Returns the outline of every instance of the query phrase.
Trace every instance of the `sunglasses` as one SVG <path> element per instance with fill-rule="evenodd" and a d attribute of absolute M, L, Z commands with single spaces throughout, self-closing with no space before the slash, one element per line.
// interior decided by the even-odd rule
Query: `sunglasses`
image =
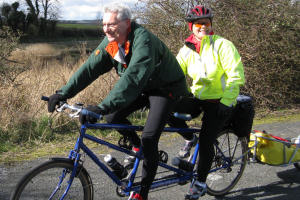
<path fill-rule="evenodd" d="M 195 27 L 200 28 L 202 28 L 204 26 L 208 27 L 212 25 L 211 24 L 210 22 L 203 23 L 199 22 L 194 23 Z"/>

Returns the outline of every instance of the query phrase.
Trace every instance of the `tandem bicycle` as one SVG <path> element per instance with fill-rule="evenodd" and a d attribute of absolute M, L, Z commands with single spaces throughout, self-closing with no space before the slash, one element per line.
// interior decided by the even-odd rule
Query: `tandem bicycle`
<path fill-rule="evenodd" d="M 25 174 L 18 183 L 11 195 L 11 200 L 40 199 L 77 199 L 90 200 L 94 199 L 94 191 L 92 179 L 85 166 L 83 157 L 89 157 L 116 185 L 116 194 L 121 197 L 129 196 L 131 191 L 139 191 L 140 187 L 140 183 L 136 178 L 139 165 L 143 159 L 142 150 L 134 154 L 130 149 L 118 144 L 114 144 L 87 133 L 86 130 L 118 130 L 122 129 L 139 131 L 143 131 L 143 126 L 128 125 L 101 123 L 86 123 L 81 125 L 78 137 L 74 147 L 70 152 L 68 158 L 58 157 L 54 157 L 34 168 Z M 243 173 L 247 162 L 248 151 L 247 138 L 237 136 L 230 125 L 220 132 L 214 144 L 215 154 L 212 166 L 207 179 L 208 195 L 221 196 L 227 193 L 237 184 Z M 193 151 L 187 160 L 173 160 L 172 164 L 168 164 L 168 157 L 166 152 L 160 150 L 159 166 L 169 173 L 154 180 L 151 186 L 151 190 L 164 187 L 178 184 L 183 185 L 191 181 L 196 175 L 196 166 L 199 148 L 198 142 Z M 127 171 L 122 166 L 119 170 L 113 169 L 105 161 L 112 158 L 97 155 L 87 146 L 86 141 L 91 141 L 119 152 L 125 155 L 130 155 L 136 157 L 133 168 Z M 66 102 L 61 102 L 56 112 L 65 112 L 72 118 L 78 117 L 80 113 L 86 115 L 99 119 L 102 117 L 83 108 L 83 104 L 78 104 L 70 105 Z M 193 134 L 200 134 L 200 128 L 181 128 L 165 127 L 163 132 L 187 132 Z M 186 118 L 186 115 L 182 115 L 175 113 L 180 118 Z M 48 101 L 48 97 L 42 97 L 42 100 Z"/>

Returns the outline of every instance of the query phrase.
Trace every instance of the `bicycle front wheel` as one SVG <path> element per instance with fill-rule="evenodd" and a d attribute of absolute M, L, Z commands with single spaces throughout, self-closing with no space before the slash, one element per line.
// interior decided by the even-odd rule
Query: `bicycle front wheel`
<path fill-rule="evenodd" d="M 212 164 L 211 171 L 208 176 L 206 181 L 208 188 L 208 194 L 215 196 L 221 196 L 229 192 L 237 183 L 241 177 L 245 168 L 247 160 L 247 138 L 240 138 L 233 133 L 233 131 L 226 130 L 220 133 L 217 138 L 217 145 L 215 145 L 215 156 Z"/>
<path fill-rule="evenodd" d="M 66 159 L 56 159 L 45 162 L 32 170 L 23 177 L 17 185 L 11 196 L 11 200 L 34 200 L 55 199 L 60 199 L 68 186 L 69 179 L 72 172 L 73 166 L 73 161 Z M 93 188 L 90 177 L 86 171 L 83 167 L 79 167 L 78 171 L 68 192 L 64 199 L 70 199 L 93 200 Z"/>

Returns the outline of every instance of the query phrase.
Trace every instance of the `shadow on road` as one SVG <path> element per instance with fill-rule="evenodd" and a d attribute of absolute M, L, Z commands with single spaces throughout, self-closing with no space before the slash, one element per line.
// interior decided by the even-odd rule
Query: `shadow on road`
<path fill-rule="evenodd" d="M 262 186 L 247 188 L 239 190 L 234 190 L 228 193 L 229 196 L 233 195 L 233 197 L 220 197 L 215 199 L 225 199 L 223 200 L 230 199 L 248 200 L 253 199 L 263 199 L 282 200 L 286 200 L 299 199 L 300 193 L 300 185 L 299 187 L 300 179 L 300 170 L 294 169 L 289 169 L 287 170 L 278 172 L 277 175 L 281 180 Z M 234 194 L 236 193 L 241 193 L 238 197 Z"/>

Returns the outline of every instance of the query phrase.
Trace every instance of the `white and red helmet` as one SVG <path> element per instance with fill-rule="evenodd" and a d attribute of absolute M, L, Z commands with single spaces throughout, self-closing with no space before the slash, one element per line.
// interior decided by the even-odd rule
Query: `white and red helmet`
<path fill-rule="evenodd" d="M 203 7 L 205 6 L 198 5 L 196 6 L 190 10 L 186 18 L 186 21 L 191 22 L 195 21 L 199 19 L 205 18 L 209 18 L 212 22 L 213 15 L 211 9 L 207 8 Z"/>

